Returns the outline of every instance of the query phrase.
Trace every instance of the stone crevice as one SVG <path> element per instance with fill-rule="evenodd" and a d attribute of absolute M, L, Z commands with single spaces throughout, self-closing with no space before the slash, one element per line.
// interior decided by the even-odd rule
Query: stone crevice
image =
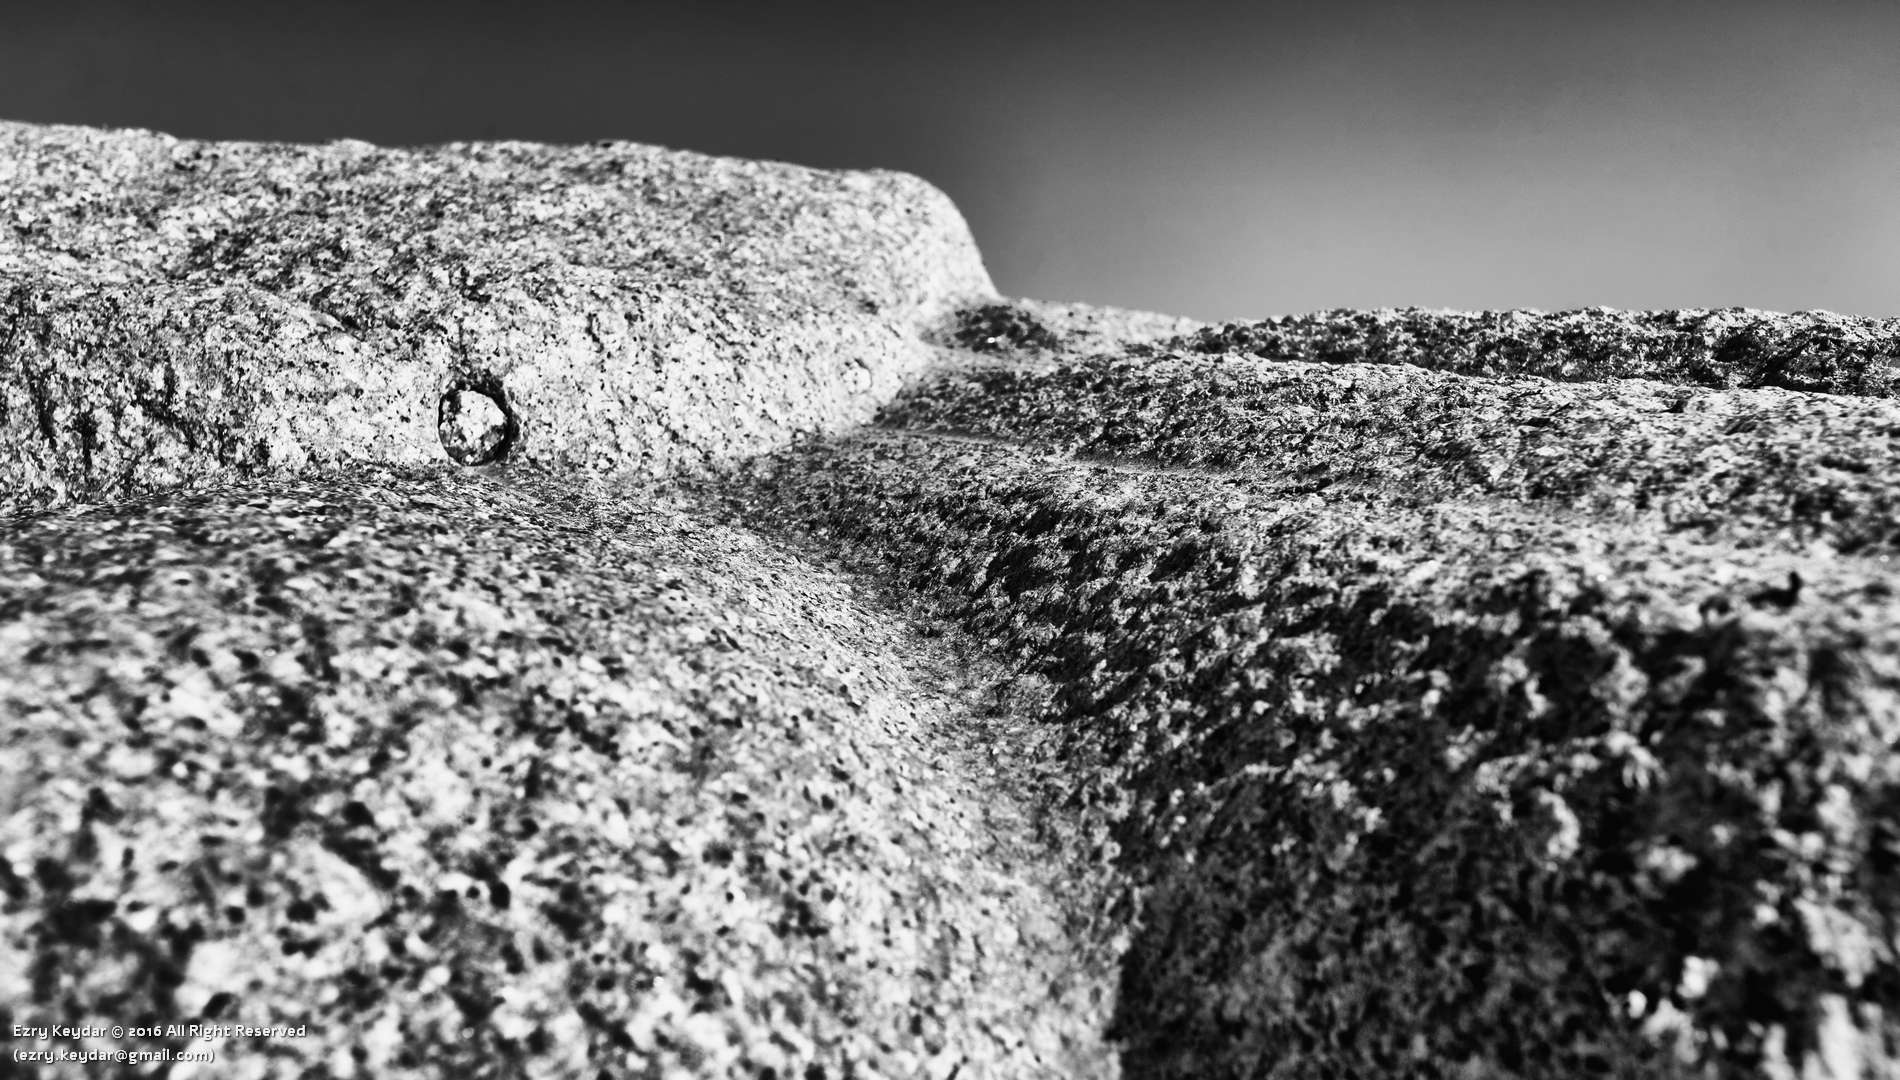
<path fill-rule="evenodd" d="M 0 444 L 0 1019 L 9 1025 L 232 1022 L 304 1025 L 306 1037 L 220 1040 L 219 1075 L 1244 1078 L 1891 1076 L 1896 1070 L 1900 656 L 1894 320 L 1739 310 L 1532 312 L 1332 311 L 1227 324 L 997 295 L 955 206 L 916 177 L 812 170 L 639 146 L 202 144 L 149 133 L 0 123 Z M 87 1049 L 184 1049 L 172 1035 Z"/>

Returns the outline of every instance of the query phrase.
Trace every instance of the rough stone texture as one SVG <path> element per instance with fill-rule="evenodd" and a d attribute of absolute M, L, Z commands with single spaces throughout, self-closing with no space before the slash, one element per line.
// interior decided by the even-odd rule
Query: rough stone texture
<path fill-rule="evenodd" d="M 1115 1027 L 1128 1076 L 1747 1076 L 1892 1074 L 1900 975 L 1893 934 L 1900 835 L 1900 613 L 1890 561 L 1900 530 L 1889 488 L 1900 407 L 1883 400 L 1772 390 L 1719 390 L 1636 379 L 1575 383 L 1448 374 L 1413 366 L 1208 355 L 1148 346 L 1030 368 L 965 368 L 892 403 L 875 429 L 748 462 L 706 497 L 725 500 L 736 518 L 811 530 L 899 576 L 1056 687 L 1039 718 L 1061 738 L 1046 776 L 1119 871 L 1138 928 L 1123 962 Z"/>
<path fill-rule="evenodd" d="M 0 123 L 0 466 L 15 482 L 8 501 L 27 505 L 168 487 L 200 475 L 370 461 L 417 463 L 445 460 L 436 427 L 439 397 L 463 385 L 491 391 L 521 429 L 514 458 L 570 466 L 641 470 L 649 474 L 782 444 L 793 435 L 859 422 L 929 355 L 913 330 L 959 300 L 993 293 L 968 232 L 948 198 L 915 178 L 891 173 L 832 173 L 619 143 L 557 149 L 506 143 L 395 151 L 352 142 L 315 146 L 194 143 L 153 134 Z"/>
<path fill-rule="evenodd" d="M 1900 320 L 1844 316 L 1825 311 L 1789 315 L 1741 308 L 1626 312 L 1598 308 L 1552 314 L 1532 311 L 1434 312 L 1415 309 L 1330 312 L 1200 328 L 1175 343 L 1199 352 L 1244 352 L 1270 359 L 1404 363 L 1474 375 L 1530 374 L 1575 381 L 1636 377 L 1721 387 L 1771 387 L 1822 392 L 1890 396 L 1897 382 L 1892 360 L 1900 351 Z"/>
<path fill-rule="evenodd" d="M 899 664 L 895 622 L 857 600 L 844 580 L 742 533 L 701 522 L 656 495 L 603 503 L 535 472 L 372 466 L 348 476 L 229 482 L 170 499 L 43 514 L 12 526 L 0 555 L 0 714 L 6 718 L 0 814 L 6 912 L 0 943 L 0 1022 L 141 1025 L 198 1019 L 308 1026 L 309 1038 L 132 1039 L 142 1049 L 212 1048 L 220 1062 L 200 1075 L 543 1076 L 643 1075 L 1068 1076 L 1113 1073 L 1101 1043 L 1113 963 L 1072 939 L 1026 827 L 946 749 L 949 718 L 972 711 L 938 665 Z"/>
<path fill-rule="evenodd" d="M 989 1077 L 1900 1077 L 1900 617 L 1892 321 L 1756 312 L 1334 312 L 1213 328 L 1157 315 L 996 297 L 948 201 L 909 177 L 829 174 L 636 147 L 258 148 L 15 124 L 4 132 L 0 403 L 0 1024 L 228 1021 L 308 1025 L 307 1039 L 230 1038 L 213 1068 L 118 1066 L 125 1075 Z"/>

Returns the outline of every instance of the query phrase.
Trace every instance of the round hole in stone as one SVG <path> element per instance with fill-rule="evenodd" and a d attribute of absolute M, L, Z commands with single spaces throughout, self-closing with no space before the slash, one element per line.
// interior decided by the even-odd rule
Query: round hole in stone
<path fill-rule="evenodd" d="M 438 409 L 438 432 L 442 445 L 453 460 L 464 465 L 484 465 L 500 460 L 512 442 L 513 423 L 504 406 L 498 389 L 491 390 L 468 385 L 457 385 L 443 394 Z"/>

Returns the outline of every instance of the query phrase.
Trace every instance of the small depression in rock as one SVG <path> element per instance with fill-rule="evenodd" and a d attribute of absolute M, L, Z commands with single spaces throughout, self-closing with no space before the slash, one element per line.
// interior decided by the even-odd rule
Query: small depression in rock
<path fill-rule="evenodd" d="M 958 312 L 953 340 L 960 346 L 980 352 L 991 353 L 1020 349 L 1052 350 L 1060 347 L 1060 340 L 1041 320 L 1031 313 L 1006 304 L 990 304 Z"/>
<path fill-rule="evenodd" d="M 511 440 L 511 421 L 496 393 L 468 386 L 458 386 L 442 395 L 439 407 L 438 431 L 443 447 L 456 462 L 466 465 L 488 464 L 501 459 Z"/>

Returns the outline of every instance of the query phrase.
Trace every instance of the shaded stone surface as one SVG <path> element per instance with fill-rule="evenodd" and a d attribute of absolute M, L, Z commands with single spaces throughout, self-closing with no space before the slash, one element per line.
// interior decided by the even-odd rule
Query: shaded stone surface
<path fill-rule="evenodd" d="M 303 1023 L 309 1037 L 226 1039 L 211 1075 L 1259 1077 L 1889 1077 L 1897 1066 L 1900 671 L 1892 320 L 1747 311 L 1332 312 L 1213 327 L 1160 315 L 996 297 L 954 207 L 920 180 L 828 173 L 629 146 L 258 147 L 12 124 L 0 129 L 0 313 L 0 1023 Z"/>
<path fill-rule="evenodd" d="M 503 457 L 518 434 L 499 393 L 486 392 L 473 386 L 457 385 L 442 396 L 439 414 L 438 427 L 444 449 L 452 459 L 461 464 L 490 464 Z"/>
<path fill-rule="evenodd" d="M 1538 376 L 1476 377 L 1412 365 L 1209 353 L 1205 333 L 1037 366 L 969 366 L 892 402 L 872 429 L 747 462 L 715 490 L 737 520 L 813 532 L 895 575 L 1057 688 L 1036 715 L 1060 739 L 1047 776 L 1115 866 L 1138 927 L 1123 958 L 1115 1026 L 1128 1076 L 1705 1076 L 1893 1074 L 1896 738 L 1900 738 L 1900 618 L 1891 559 L 1900 535 L 1890 487 L 1900 407 L 1886 399 L 1625 378 L 1558 382 Z"/>

